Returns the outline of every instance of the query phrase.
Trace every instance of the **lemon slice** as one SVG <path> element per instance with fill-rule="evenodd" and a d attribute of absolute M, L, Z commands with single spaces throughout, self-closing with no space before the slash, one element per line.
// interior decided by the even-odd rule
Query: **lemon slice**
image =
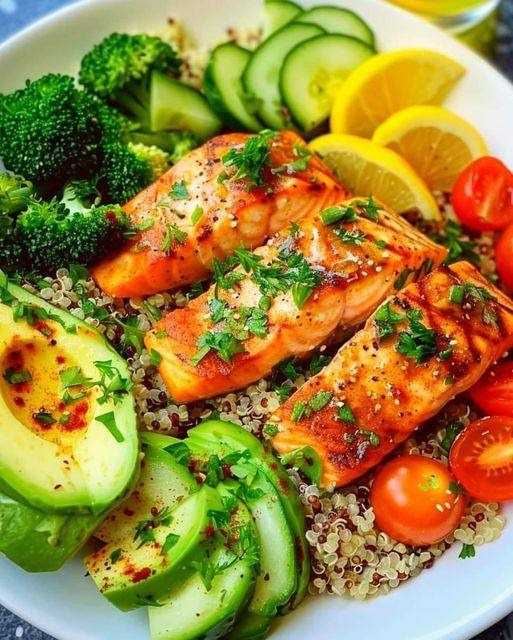
<path fill-rule="evenodd" d="M 416 210 L 427 220 L 440 219 L 439 209 L 432 195 L 425 184 L 406 161 L 393 151 L 365 139 L 350 135 L 338 134 L 328 134 L 317 138 L 310 143 L 310 148 L 319 154 L 346 187 L 357 196 L 373 196 L 399 213 Z"/>
<path fill-rule="evenodd" d="M 416 171 L 432 191 L 450 191 L 458 175 L 471 161 L 488 153 L 487 145 L 481 135 L 470 123 L 444 108 L 433 106 L 413 106 L 398 112 L 390 117 L 375 130 L 372 141 L 399 153 Z"/>
<path fill-rule="evenodd" d="M 365 62 L 353 71 L 341 87 L 334 101 L 331 118 L 331 130 L 335 133 L 347 133 L 367 137 L 371 137 L 375 129 L 392 114 L 406 107 L 421 104 L 441 104 L 451 90 L 464 73 L 463 67 L 443 54 L 423 49 L 405 49 L 377 55 Z"/>

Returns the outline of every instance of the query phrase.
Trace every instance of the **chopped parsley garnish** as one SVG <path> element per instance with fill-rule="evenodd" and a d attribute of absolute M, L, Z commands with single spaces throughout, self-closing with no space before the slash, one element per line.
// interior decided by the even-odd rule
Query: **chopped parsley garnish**
<path fill-rule="evenodd" d="M 396 326 L 398 324 L 404 320 L 404 316 L 394 310 L 389 302 L 387 302 L 378 309 L 374 317 L 374 322 L 376 326 L 377 339 L 382 340 L 394 335 Z"/>
<path fill-rule="evenodd" d="M 283 403 L 293 392 L 295 388 L 290 382 L 285 382 L 280 385 L 276 386 L 274 390 L 278 398 L 280 403 Z"/>
<path fill-rule="evenodd" d="M 357 229 L 352 231 L 343 229 L 337 229 L 334 233 L 344 244 L 356 245 L 358 246 L 364 243 L 365 238 L 365 234 Z"/>
<path fill-rule="evenodd" d="M 76 386 L 84 386 L 89 387 L 93 385 L 92 379 L 85 376 L 79 366 L 75 366 L 67 368 L 61 371 L 59 375 L 61 384 L 65 390 Z"/>
<path fill-rule="evenodd" d="M 264 434 L 270 437 L 273 437 L 277 435 L 279 431 L 278 427 L 276 424 L 268 422 L 265 426 L 264 425 L 263 432 Z"/>
<path fill-rule="evenodd" d="M 132 387 L 131 381 L 127 378 L 123 378 L 117 368 L 112 365 L 112 361 L 95 361 L 94 364 L 100 373 L 102 378 L 94 383 L 102 391 L 102 395 L 98 399 L 98 404 L 104 404 L 110 400 L 116 404 L 124 398 L 128 394 Z"/>
<path fill-rule="evenodd" d="M 48 411 L 41 409 L 41 410 L 33 414 L 33 419 L 40 424 L 45 426 L 49 426 L 53 425 L 57 421 L 55 417 Z"/>
<path fill-rule="evenodd" d="M 357 211 L 351 206 L 332 206 L 322 211 L 320 214 L 321 219 L 324 225 L 331 225 L 338 222 L 355 222 L 358 216 Z"/>
<path fill-rule="evenodd" d="M 216 529 L 224 528 L 228 525 L 230 518 L 229 512 L 224 510 L 211 509 L 207 511 L 207 515 Z"/>
<path fill-rule="evenodd" d="M 357 202 L 357 206 L 359 207 L 360 211 L 364 216 L 373 221 L 379 221 L 379 208 L 371 195 L 367 200 L 361 200 Z"/>
<path fill-rule="evenodd" d="M 452 446 L 455 440 L 458 435 L 464 428 L 464 424 L 458 420 L 448 424 L 445 430 L 445 434 L 440 443 L 440 446 L 448 453 Z"/>
<path fill-rule="evenodd" d="M 462 285 L 454 285 L 451 289 L 449 295 L 450 302 L 460 305 L 468 304 L 473 307 L 480 306 L 482 319 L 483 323 L 489 325 L 496 325 L 498 320 L 496 311 L 490 303 L 494 302 L 496 299 L 486 288 L 478 286 L 472 283 L 466 283 Z"/>
<path fill-rule="evenodd" d="M 139 316 L 129 316 L 123 321 L 117 319 L 116 324 L 120 326 L 123 330 L 122 340 L 124 345 L 133 347 L 138 353 L 141 353 L 144 347 L 144 342 L 143 340 L 145 333 L 140 324 Z"/>
<path fill-rule="evenodd" d="M 22 302 L 17 302 L 13 307 L 13 311 L 12 312 L 14 321 L 24 320 L 31 326 L 37 326 L 39 322 L 43 322 L 49 320 L 53 320 L 59 324 L 69 333 L 76 333 L 76 324 L 68 324 L 58 315 L 46 310 L 42 307 Z M 44 335 L 51 335 L 51 330 L 47 329 L 44 325 L 36 328 Z M 15 301 L 13 297 L 11 301 Z"/>
<path fill-rule="evenodd" d="M 207 591 L 210 591 L 212 587 L 212 583 L 215 576 L 221 573 L 232 565 L 239 558 L 236 554 L 224 548 L 223 552 L 219 558 L 215 561 L 206 557 L 205 557 L 200 561 L 195 560 L 190 563 L 198 572 Z"/>
<path fill-rule="evenodd" d="M 124 442 L 124 437 L 118 428 L 116 422 L 115 415 L 113 411 L 100 415 L 94 419 L 104 425 L 118 443 Z"/>
<path fill-rule="evenodd" d="M 308 368 L 310 375 L 314 376 L 317 374 L 330 362 L 331 358 L 324 354 L 315 354 L 310 361 Z"/>
<path fill-rule="evenodd" d="M 460 260 L 466 260 L 477 266 L 480 264 L 480 257 L 476 251 L 475 243 L 467 239 L 463 239 L 464 233 L 461 226 L 457 223 L 453 221 L 448 221 L 444 229 L 439 233 L 431 234 L 431 238 L 436 242 L 445 246 L 448 250 L 448 254 L 445 260 L 444 264 L 448 265 Z"/>
<path fill-rule="evenodd" d="M 158 307 L 146 300 L 142 303 L 142 307 L 144 311 L 149 318 L 154 323 L 161 319 L 162 313 Z"/>
<path fill-rule="evenodd" d="M 422 315 L 419 309 L 414 309 L 407 312 L 407 317 L 409 324 L 409 329 L 405 331 L 400 332 L 396 348 L 399 353 L 414 360 L 417 364 L 421 364 L 437 353 L 436 332 L 425 326 L 421 321 Z"/>
<path fill-rule="evenodd" d="M 4 379 L 11 385 L 15 385 L 31 381 L 32 379 L 32 375 L 29 370 L 21 369 L 7 368 L 3 375 Z"/>
<path fill-rule="evenodd" d="M 224 477 L 221 460 L 218 455 L 214 454 L 209 457 L 207 462 L 205 483 L 209 486 L 216 487 L 223 478 Z"/>
<path fill-rule="evenodd" d="M 337 418 L 341 421 L 350 424 L 356 424 L 356 418 L 350 406 L 346 404 L 337 407 Z"/>
<path fill-rule="evenodd" d="M 224 261 L 214 258 L 212 265 L 212 277 L 216 287 L 216 296 L 219 288 L 226 290 L 231 289 L 239 282 L 244 279 L 244 275 L 243 271 L 239 270 L 232 271 L 234 265 L 233 261 L 229 259 Z"/>
<path fill-rule="evenodd" d="M 245 143 L 242 149 L 232 149 L 222 157 L 223 164 L 227 167 L 235 171 L 232 177 L 235 180 L 247 180 L 250 187 L 255 186 L 262 186 L 264 182 L 263 172 L 269 161 L 270 149 L 272 139 L 276 136 L 276 132 L 269 130 L 263 130 L 258 134 L 250 137 Z"/>
<path fill-rule="evenodd" d="M 183 200 L 188 199 L 189 195 L 187 185 L 183 179 L 181 181 L 174 183 L 169 193 L 170 197 L 175 200 Z"/>
<path fill-rule="evenodd" d="M 198 205 L 199 206 L 196 206 L 191 215 L 191 224 L 196 225 L 202 217 L 204 213 L 204 211 L 202 207 Z"/>
<path fill-rule="evenodd" d="M 371 446 L 378 447 L 381 441 L 379 435 L 372 430 L 358 429 L 357 434 L 361 435 L 364 439 L 368 441 Z"/>
<path fill-rule="evenodd" d="M 191 452 L 189 448 L 185 442 L 180 441 L 172 444 L 165 447 L 164 450 L 172 456 L 178 463 L 182 465 L 187 466 L 190 460 L 191 456 Z"/>
<path fill-rule="evenodd" d="M 161 554 L 164 555 L 168 553 L 177 543 L 179 541 L 180 537 L 179 535 L 173 533 L 169 533 L 166 537 L 166 538 L 161 550 Z"/>
<path fill-rule="evenodd" d="M 459 483 L 455 481 L 451 481 L 448 486 L 449 491 L 454 494 L 457 495 L 462 495 L 464 492 L 463 488 Z"/>
<path fill-rule="evenodd" d="M 139 544 L 137 548 L 141 548 L 145 544 L 156 541 L 155 540 L 154 530 L 161 525 L 166 526 L 170 526 L 172 519 L 171 512 L 169 507 L 166 507 L 158 511 L 156 515 L 149 519 L 138 522 L 135 528 L 135 534 L 133 540 L 135 542 L 139 541 Z"/>
<path fill-rule="evenodd" d="M 302 401 L 296 402 L 293 407 L 291 413 L 291 421 L 298 422 L 305 418 L 310 416 L 314 412 L 320 411 L 329 404 L 333 396 L 332 392 L 319 391 L 306 402 Z"/>
<path fill-rule="evenodd" d="M 474 544 L 469 544 L 463 543 L 462 548 L 458 557 L 461 559 L 466 559 L 475 557 L 476 553 Z"/>
<path fill-rule="evenodd" d="M 302 373 L 296 368 L 294 361 L 289 359 L 283 361 L 278 365 L 279 369 L 284 376 L 291 381 L 295 381 Z"/>
<path fill-rule="evenodd" d="M 116 564 L 119 560 L 120 559 L 122 554 L 122 550 L 121 548 L 117 548 L 110 554 L 109 559 L 111 563 L 112 564 Z"/>
<path fill-rule="evenodd" d="M 380 239 L 376 239 L 374 242 L 374 243 L 379 249 L 384 250 L 388 247 L 388 243 L 384 240 Z"/>
<path fill-rule="evenodd" d="M 208 331 L 199 336 L 197 344 L 198 350 L 196 354 L 191 358 L 191 362 L 196 365 L 211 351 L 215 351 L 220 358 L 227 362 L 233 359 L 236 354 L 244 352 L 244 348 L 240 340 L 236 338 L 233 334 L 225 330 L 223 331 Z"/>
<path fill-rule="evenodd" d="M 162 357 L 160 353 L 154 349 L 151 349 L 150 354 L 150 364 L 155 367 L 159 366 L 162 360 Z"/>
<path fill-rule="evenodd" d="M 293 174 L 307 169 L 311 155 L 311 151 L 304 145 L 295 144 L 293 148 L 293 153 L 296 158 L 297 159 L 293 161 L 272 169 L 272 174 L 278 174 L 282 173 Z"/>
<path fill-rule="evenodd" d="M 177 225 L 173 223 L 167 224 L 161 246 L 161 251 L 168 253 L 178 244 L 182 245 L 186 243 L 187 239 L 187 233 L 180 229 Z"/>
<path fill-rule="evenodd" d="M 284 465 L 289 465 L 296 468 L 304 474 L 310 481 L 313 484 L 319 485 L 322 474 L 322 461 L 318 453 L 311 446 L 305 446 L 294 450 L 282 456 L 281 460 Z"/>
<path fill-rule="evenodd" d="M 87 396 L 87 392 L 84 391 L 73 393 L 66 389 L 62 397 L 62 400 L 66 406 L 67 405 L 73 404 L 81 400 Z"/>

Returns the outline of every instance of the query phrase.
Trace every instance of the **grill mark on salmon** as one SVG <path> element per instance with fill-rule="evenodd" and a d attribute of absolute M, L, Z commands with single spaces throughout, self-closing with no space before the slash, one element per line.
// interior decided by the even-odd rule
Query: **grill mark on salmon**
<path fill-rule="evenodd" d="M 250 189 L 246 180 L 218 180 L 225 169 L 222 158 L 230 149 L 241 149 L 251 134 L 235 133 L 215 137 L 185 157 L 154 183 L 123 207 L 134 223 L 140 225 L 152 220 L 152 227 L 141 232 L 119 253 L 103 261 L 92 270 L 92 274 L 101 288 L 113 297 L 128 297 L 148 295 L 190 284 L 207 277 L 210 272 L 213 258 L 223 259 L 239 246 L 252 248 L 262 245 L 268 237 L 292 222 L 299 220 L 311 212 L 339 201 L 348 195 L 330 171 L 316 155 L 311 155 L 305 170 L 292 173 L 286 171 L 276 173 L 271 170 L 297 160 L 295 145 L 305 146 L 303 141 L 295 132 L 285 131 L 276 135 L 270 144 L 269 166 L 264 169 L 264 185 Z M 163 243 L 168 225 L 174 225 L 186 234 L 185 241 L 175 243 L 171 250 L 163 251 Z M 174 200 L 169 196 L 172 186 L 182 181 L 186 182 L 188 198 Z M 193 215 L 199 206 L 203 212 L 197 223 L 193 223 Z"/>
<path fill-rule="evenodd" d="M 265 337 L 250 336 L 244 343 L 244 351 L 227 362 L 211 350 L 196 366 L 192 360 L 198 351 L 198 338 L 207 331 L 216 330 L 210 316 L 209 305 L 216 293 L 215 285 L 184 307 L 170 312 L 145 338 L 146 348 L 158 351 L 162 357 L 159 370 L 173 398 L 180 402 L 190 402 L 240 389 L 268 375 L 274 366 L 285 358 L 305 356 L 318 346 L 337 339 L 340 333 L 361 324 L 394 289 L 394 284 L 404 268 L 411 270 L 410 278 L 423 271 L 427 262 L 438 266 L 446 256 L 446 249 L 435 244 L 397 215 L 380 208 L 378 222 L 359 216 L 356 221 L 342 225 L 345 230 L 364 234 L 360 245 L 346 244 L 334 232 L 335 227 L 326 226 L 317 212 L 309 214 L 301 223 L 301 232 L 296 236 L 286 229 L 273 236 L 267 245 L 254 251 L 267 264 L 272 263 L 283 248 L 294 249 L 305 257 L 308 263 L 322 275 L 322 280 L 302 308 L 298 310 L 290 291 L 277 295 L 272 301 L 268 314 L 268 331 Z M 218 292 L 218 296 L 233 309 L 258 306 L 262 293 L 250 276 L 246 276 L 234 289 Z M 362 201 L 354 199 L 344 202 L 349 206 Z M 376 241 L 386 242 L 386 249 L 380 248 Z"/>
<path fill-rule="evenodd" d="M 281 455 L 302 446 L 312 446 L 323 460 L 322 485 L 328 486 L 349 484 L 377 464 L 419 426 L 437 413 L 447 402 L 473 385 L 493 362 L 513 345 L 513 302 L 467 262 L 460 262 L 447 267 L 441 267 L 387 300 L 398 312 L 417 309 L 422 313 L 422 323 L 435 331 L 438 355 L 450 345 L 453 351 L 447 359 L 435 356 L 421 364 L 397 351 L 397 334 L 378 343 L 375 316 L 339 350 L 333 361 L 288 399 L 270 419 L 280 429 L 272 442 Z M 486 289 L 494 298 L 486 303 L 467 301 L 462 305 L 450 301 L 452 286 L 473 285 Z M 319 390 L 333 394 L 328 406 L 301 420 L 293 421 L 291 414 L 298 402 L 308 402 Z M 353 425 L 336 417 L 340 407 L 346 405 L 356 417 Z M 379 439 L 379 444 L 373 445 L 368 437 L 371 432 Z M 403 331 L 409 325 L 405 322 L 398 325 L 397 331 Z"/>

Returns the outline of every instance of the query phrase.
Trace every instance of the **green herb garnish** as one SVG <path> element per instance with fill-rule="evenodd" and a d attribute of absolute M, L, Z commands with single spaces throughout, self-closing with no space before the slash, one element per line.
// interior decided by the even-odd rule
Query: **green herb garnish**
<path fill-rule="evenodd" d="M 187 185 L 183 179 L 181 181 L 174 183 L 169 193 L 170 197 L 175 200 L 183 200 L 188 199 L 189 195 Z"/>
<path fill-rule="evenodd" d="M 118 428 L 116 422 L 115 415 L 113 411 L 97 416 L 96 416 L 95 420 L 101 423 L 106 427 L 113 437 L 118 443 L 124 442 L 124 437 Z"/>
<path fill-rule="evenodd" d="M 227 167 L 235 170 L 233 177 L 234 180 L 247 180 L 250 186 L 262 186 L 264 183 L 263 171 L 268 164 L 270 152 L 271 141 L 276 135 L 275 131 L 267 130 L 263 130 L 258 134 L 250 137 L 245 143 L 243 149 L 232 149 L 222 157 L 223 164 Z"/>
<path fill-rule="evenodd" d="M 399 353 L 414 360 L 417 364 L 421 364 L 437 353 L 436 332 L 428 328 L 421 321 L 422 315 L 419 309 L 414 309 L 407 312 L 407 317 L 409 324 L 409 330 L 400 332 L 396 348 Z"/>

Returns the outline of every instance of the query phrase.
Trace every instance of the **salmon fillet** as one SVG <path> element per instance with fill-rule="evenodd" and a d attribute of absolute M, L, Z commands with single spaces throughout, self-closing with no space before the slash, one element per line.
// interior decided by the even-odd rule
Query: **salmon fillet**
<path fill-rule="evenodd" d="M 289 398 L 270 419 L 279 430 L 272 443 L 281 455 L 302 446 L 312 446 L 323 462 L 322 485 L 347 485 L 377 464 L 420 425 L 433 416 L 452 398 L 472 386 L 492 363 L 513 345 L 513 302 L 487 280 L 468 262 L 460 262 L 448 267 L 441 267 L 389 299 L 354 337 L 341 347 L 333 361 Z"/>
<path fill-rule="evenodd" d="M 273 367 L 285 358 L 304 356 L 320 345 L 335 338 L 335 333 L 359 325 L 394 289 L 443 261 L 447 250 L 435 244 L 397 215 L 376 206 L 374 202 L 352 199 L 329 209 L 326 213 L 355 218 L 351 221 L 326 224 L 323 220 L 324 213 L 312 212 L 302 221 L 300 230 L 294 227 L 279 232 L 253 253 L 237 250 L 235 254 L 241 264 L 232 273 L 239 277 L 232 287 L 223 289 L 221 280 L 185 307 L 169 312 L 145 338 L 145 345 L 161 354 L 159 370 L 173 398 L 179 402 L 189 402 L 243 388 L 270 373 Z M 206 336 L 212 341 L 238 336 L 234 353 L 228 358 L 222 349 L 201 350 Z M 286 281 L 284 288 L 269 297 L 266 289 L 275 276 Z M 304 301 L 304 284 L 314 284 Z M 254 270 L 247 269 L 252 260 L 258 263 Z M 272 272 L 279 267 L 283 269 L 281 276 Z"/>
<path fill-rule="evenodd" d="M 113 297 L 131 297 L 147 295 L 190 284 L 207 277 L 211 269 L 213 258 L 223 259 L 239 246 L 254 248 L 263 244 L 268 237 L 285 226 L 346 197 L 347 193 L 338 183 L 330 171 L 315 154 L 310 155 L 302 139 L 295 132 L 285 131 L 274 136 L 267 144 L 268 158 L 261 172 L 262 185 L 256 186 L 245 178 L 238 178 L 223 159 L 230 150 L 240 151 L 253 136 L 242 133 L 225 134 L 214 138 L 182 159 L 157 181 L 123 207 L 133 222 L 143 229 L 122 251 L 93 268 L 92 275 L 103 290 Z"/>

